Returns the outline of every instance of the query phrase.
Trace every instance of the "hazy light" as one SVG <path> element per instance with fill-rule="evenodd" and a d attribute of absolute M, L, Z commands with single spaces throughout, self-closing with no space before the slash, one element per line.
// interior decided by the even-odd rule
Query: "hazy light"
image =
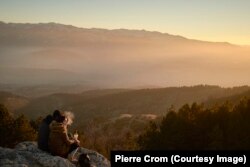
<path fill-rule="evenodd" d="M 115 0 L 93 0 L 89 1 L 85 0 L 82 1 L 78 0 L 74 1 L 64 0 L 45 0 L 41 1 L 35 0 L 27 0 L 23 1 L 17 0 L 2 0 L 0 3 L 0 20 L 8 22 L 29 22 L 33 23 L 42 22 L 55 22 L 67 24 L 71 24 L 76 26 L 90 28 L 92 27 L 114 29 L 120 28 L 135 29 L 144 29 L 152 31 L 156 31 L 185 36 L 189 38 L 211 41 L 225 41 L 238 44 L 250 44 L 250 1 L 244 0 L 222 0 L 218 1 L 204 0 L 178 0 L 174 1 L 170 0 L 159 0 L 155 1 L 149 0 L 129 0 L 125 1 Z"/>

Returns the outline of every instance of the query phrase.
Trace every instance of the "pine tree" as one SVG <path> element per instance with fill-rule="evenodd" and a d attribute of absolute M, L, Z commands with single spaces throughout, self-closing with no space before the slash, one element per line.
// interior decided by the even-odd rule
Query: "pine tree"
<path fill-rule="evenodd" d="M 12 148 L 13 147 L 20 142 L 25 141 L 35 141 L 37 136 L 37 132 L 31 125 L 29 120 L 22 115 L 15 119 L 13 117 L 9 112 L 5 106 L 0 104 L 0 136 L 1 134 L 0 142 L 0 146 L 3 147 L 8 147 Z"/>
<path fill-rule="evenodd" d="M 0 146 L 5 147 L 10 147 L 11 145 L 10 139 L 11 137 L 11 133 L 13 130 L 13 121 L 14 121 L 12 117 L 5 106 L 0 104 L 0 136 L 1 134 L 0 141 Z"/>

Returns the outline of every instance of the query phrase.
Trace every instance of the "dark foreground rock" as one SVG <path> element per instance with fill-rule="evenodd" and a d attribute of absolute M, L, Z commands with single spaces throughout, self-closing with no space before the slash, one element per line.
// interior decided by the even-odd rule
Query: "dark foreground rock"
<path fill-rule="evenodd" d="M 14 149 L 4 148 L 0 147 L 0 166 L 3 167 L 74 167 L 76 166 L 66 159 L 57 156 L 53 156 L 37 148 L 37 144 L 34 142 L 22 142 L 17 145 Z M 83 148 L 79 148 L 82 153 L 86 153 L 89 155 L 91 162 L 92 165 L 96 167 L 110 167 L 110 163 L 105 157 L 98 153 L 94 151 Z"/>

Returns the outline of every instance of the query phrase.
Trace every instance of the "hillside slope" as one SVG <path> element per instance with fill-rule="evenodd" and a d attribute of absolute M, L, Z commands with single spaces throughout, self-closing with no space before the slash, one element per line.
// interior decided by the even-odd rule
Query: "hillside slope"
<path fill-rule="evenodd" d="M 165 114 L 172 105 L 176 108 L 178 108 L 187 103 L 191 103 L 196 102 L 201 103 L 214 98 L 225 97 L 235 95 L 249 90 L 249 87 L 221 88 L 217 86 L 195 86 L 193 87 L 176 87 L 152 89 L 130 90 L 121 90 L 101 91 L 103 90 L 90 91 L 80 94 L 55 94 L 31 100 L 29 104 L 16 111 L 16 113 L 22 113 L 33 119 L 51 113 L 53 110 L 58 109 L 73 111 L 76 116 L 77 122 L 85 123 L 91 119 L 98 118 L 104 121 L 104 122 L 114 118 L 119 117 L 124 114 L 129 114 L 133 116 L 139 116 L 143 114 L 151 114 L 159 116 Z"/>

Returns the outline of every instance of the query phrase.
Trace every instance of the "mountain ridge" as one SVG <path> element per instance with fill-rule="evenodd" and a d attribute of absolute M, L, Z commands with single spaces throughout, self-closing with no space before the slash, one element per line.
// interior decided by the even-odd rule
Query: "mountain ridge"
<path fill-rule="evenodd" d="M 73 30 L 77 32 L 82 31 L 102 32 L 105 33 L 111 32 L 116 33 L 122 33 L 126 32 L 126 34 L 134 34 L 138 33 L 142 35 L 157 35 L 165 37 L 170 37 L 178 39 L 190 41 L 195 42 L 200 42 L 208 44 L 218 44 L 232 46 L 244 46 L 227 42 L 215 41 L 210 41 L 193 39 L 185 37 L 180 35 L 176 35 L 158 31 L 152 31 L 141 29 L 130 29 L 122 28 L 116 29 L 96 28 L 88 28 L 80 27 L 68 24 L 63 24 L 55 22 L 40 23 L 17 23 L 9 22 L 7 23 L 3 21 L 0 21 L 0 29 L 1 27 L 1 26 L 5 26 L 9 28 L 13 28 L 16 26 L 20 26 L 25 29 L 40 28 L 44 28 L 44 30 L 49 30 L 49 28 L 55 29 L 63 31 L 68 30 Z M 60 28 L 62 29 L 57 29 Z"/>
<path fill-rule="evenodd" d="M 249 75 L 250 69 L 249 65 L 250 61 L 250 47 L 243 47 L 226 43 L 220 43 L 204 42 L 196 40 L 192 40 L 179 36 L 141 30 L 126 30 L 122 29 L 118 30 L 89 29 L 79 28 L 69 25 L 65 25 L 54 23 L 30 24 L 0 23 L 0 66 L 20 68 L 54 69 L 70 71 L 80 74 L 79 77 L 72 78 L 70 74 L 59 82 L 71 83 L 75 83 L 75 78 L 79 81 L 87 80 L 90 83 L 101 88 L 134 88 L 139 85 L 157 85 L 160 87 L 187 85 L 187 86 L 200 84 L 228 86 L 249 85 L 250 83 Z M 23 83 L 23 78 L 18 78 L 14 75 L 9 75 L 1 71 L 0 76 L 9 76 L 0 82 L 7 84 Z M 33 83 L 34 79 L 31 77 L 26 77 L 25 81 Z M 45 78 L 34 83 L 40 84 L 47 83 Z M 51 74 L 48 71 L 47 75 Z"/>

